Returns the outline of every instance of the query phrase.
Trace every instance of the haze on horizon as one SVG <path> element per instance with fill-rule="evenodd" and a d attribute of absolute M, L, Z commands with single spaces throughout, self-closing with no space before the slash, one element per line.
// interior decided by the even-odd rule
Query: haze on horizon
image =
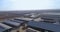
<path fill-rule="evenodd" d="M 8 10 L 6 11 L 11 10 L 34 10 L 47 9 L 60 9 L 60 0 L 0 0 L 0 10 Z"/>

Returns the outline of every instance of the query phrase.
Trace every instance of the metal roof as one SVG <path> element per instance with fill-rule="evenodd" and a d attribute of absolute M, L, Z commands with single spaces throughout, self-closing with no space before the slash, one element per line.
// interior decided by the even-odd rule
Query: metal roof
<path fill-rule="evenodd" d="M 4 23 L 10 25 L 17 27 L 20 26 L 20 23 L 15 22 L 11 21 L 6 21 L 2 23 Z"/>
<path fill-rule="evenodd" d="M 19 23 L 24 23 L 24 21 L 16 20 L 11 20 L 11 21 Z"/>
<path fill-rule="evenodd" d="M 60 25 L 53 24 L 51 23 L 39 22 L 30 21 L 29 23 L 28 21 L 28 25 L 34 27 L 40 28 L 52 31 L 56 32 L 60 32 Z"/>
<path fill-rule="evenodd" d="M 43 13 L 41 14 L 50 15 L 60 15 L 60 13 Z"/>
<path fill-rule="evenodd" d="M 9 26 L 4 24 L 0 23 L 0 32 L 2 32 L 6 30 L 13 28 Z"/>
<path fill-rule="evenodd" d="M 25 20 L 28 21 L 33 19 L 31 18 L 17 18 L 15 19 Z"/>

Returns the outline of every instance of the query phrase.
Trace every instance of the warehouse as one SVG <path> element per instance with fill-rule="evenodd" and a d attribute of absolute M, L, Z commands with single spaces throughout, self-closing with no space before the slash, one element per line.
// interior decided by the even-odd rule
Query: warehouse
<path fill-rule="evenodd" d="M 40 22 L 39 22 L 32 21 L 28 22 L 28 28 L 30 28 L 43 32 L 47 31 L 50 32 L 60 32 L 60 25 L 58 25 L 50 23 Z"/>

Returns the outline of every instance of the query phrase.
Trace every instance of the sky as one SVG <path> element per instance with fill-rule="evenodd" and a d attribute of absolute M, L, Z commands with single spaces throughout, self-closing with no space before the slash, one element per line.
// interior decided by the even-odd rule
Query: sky
<path fill-rule="evenodd" d="M 0 0 L 0 10 L 34 10 L 47 9 L 60 9 L 60 0 Z"/>

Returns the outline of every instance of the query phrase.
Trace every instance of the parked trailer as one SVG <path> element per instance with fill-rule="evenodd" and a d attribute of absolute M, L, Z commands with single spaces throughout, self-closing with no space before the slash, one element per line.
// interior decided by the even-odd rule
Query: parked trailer
<path fill-rule="evenodd" d="M 51 32 L 60 32 L 60 25 L 50 23 L 42 22 L 41 22 L 29 21 L 28 23 L 28 27 L 38 30 L 44 32 L 46 31 Z"/>
<path fill-rule="evenodd" d="M 13 28 L 9 26 L 4 24 L 0 23 L 0 32 L 10 32 L 12 29 Z"/>

